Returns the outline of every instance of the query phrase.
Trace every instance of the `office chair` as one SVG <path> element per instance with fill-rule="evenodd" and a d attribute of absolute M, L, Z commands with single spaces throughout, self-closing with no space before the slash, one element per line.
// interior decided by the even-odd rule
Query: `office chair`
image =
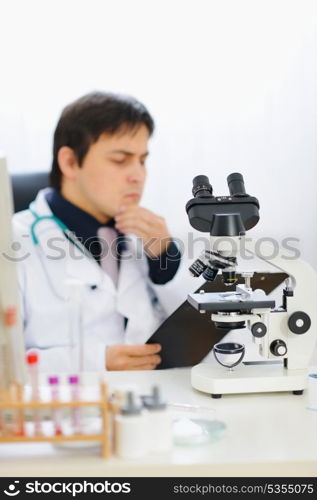
<path fill-rule="evenodd" d="M 17 212 L 28 208 L 29 204 L 34 200 L 39 190 L 48 186 L 49 184 L 49 172 L 31 172 L 23 174 L 13 174 L 10 176 L 12 185 L 13 194 L 14 212 Z"/>

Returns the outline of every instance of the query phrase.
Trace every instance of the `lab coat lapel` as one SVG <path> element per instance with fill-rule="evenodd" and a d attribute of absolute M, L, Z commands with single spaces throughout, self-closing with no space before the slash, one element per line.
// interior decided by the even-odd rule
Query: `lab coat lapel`
<path fill-rule="evenodd" d="M 102 289 L 106 290 L 110 293 L 115 294 L 116 292 L 112 279 L 104 272 L 95 260 L 93 256 L 84 255 L 74 244 L 70 243 L 72 245 L 71 252 L 67 260 L 66 271 L 68 277 L 75 279 L 90 286 L 97 286 Z"/>
<path fill-rule="evenodd" d="M 66 237 L 63 232 L 53 220 L 48 219 L 40 221 L 36 228 L 36 236 L 38 237 L 41 255 L 53 288 L 57 291 L 60 296 L 67 299 L 69 292 L 69 288 L 66 281 L 70 278 L 91 286 L 97 284 L 102 288 L 107 288 L 115 294 L 115 290 L 111 279 L 103 273 L 93 258 L 89 258 Z M 34 204 L 34 209 L 39 216 L 46 215 L 53 215 L 45 199 L 45 194 L 47 190 L 43 190 L 39 194 Z"/>

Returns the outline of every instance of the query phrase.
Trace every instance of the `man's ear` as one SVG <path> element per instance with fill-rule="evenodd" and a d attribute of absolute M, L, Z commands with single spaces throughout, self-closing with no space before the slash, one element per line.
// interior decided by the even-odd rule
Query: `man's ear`
<path fill-rule="evenodd" d="M 75 179 L 76 173 L 78 167 L 77 158 L 75 153 L 73 149 L 67 146 L 64 146 L 59 149 L 57 156 L 57 160 L 61 171 L 64 176 L 69 179 Z"/>

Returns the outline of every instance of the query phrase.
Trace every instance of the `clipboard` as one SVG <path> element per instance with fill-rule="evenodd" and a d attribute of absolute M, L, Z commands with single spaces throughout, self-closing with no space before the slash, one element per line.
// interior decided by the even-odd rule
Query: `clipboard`
<path fill-rule="evenodd" d="M 161 369 L 183 367 L 196 365 L 203 360 L 217 342 L 218 343 L 231 329 L 217 329 L 210 318 L 210 314 L 201 314 L 195 309 L 185 300 L 160 326 L 148 340 L 146 344 L 159 343 L 162 347 L 160 354 L 162 361 L 155 369 Z M 260 288 L 268 295 L 278 287 L 289 276 L 283 272 L 273 273 L 266 272 L 256 273 L 256 271 L 251 279 L 251 285 L 253 290 Z M 203 290 L 206 292 L 217 292 L 228 291 L 228 287 L 224 286 L 221 276 L 217 276 L 213 282 L 206 281 L 196 292 Z M 244 279 L 238 274 L 238 283 L 244 283 Z"/>

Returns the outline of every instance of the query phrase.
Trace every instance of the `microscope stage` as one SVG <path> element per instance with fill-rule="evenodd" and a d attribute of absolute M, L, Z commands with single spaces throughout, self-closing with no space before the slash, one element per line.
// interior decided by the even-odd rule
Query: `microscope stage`
<path fill-rule="evenodd" d="M 237 294 L 225 292 L 226 293 L 193 293 L 188 295 L 188 301 L 196 310 L 219 312 L 223 311 L 228 312 L 240 311 L 238 312 L 249 311 L 256 308 L 269 309 L 275 307 L 275 301 L 264 297 L 258 298 L 254 298 L 251 300 L 240 300 Z"/>
<path fill-rule="evenodd" d="M 307 384 L 307 370 L 286 370 L 282 364 L 265 363 L 247 364 L 242 363 L 232 370 L 227 369 L 221 366 L 217 366 L 206 363 L 202 363 L 195 366 L 191 369 L 191 383 L 194 388 L 200 391 L 208 393 L 212 395 L 253 393 L 264 392 L 301 391 L 305 389 Z"/>

